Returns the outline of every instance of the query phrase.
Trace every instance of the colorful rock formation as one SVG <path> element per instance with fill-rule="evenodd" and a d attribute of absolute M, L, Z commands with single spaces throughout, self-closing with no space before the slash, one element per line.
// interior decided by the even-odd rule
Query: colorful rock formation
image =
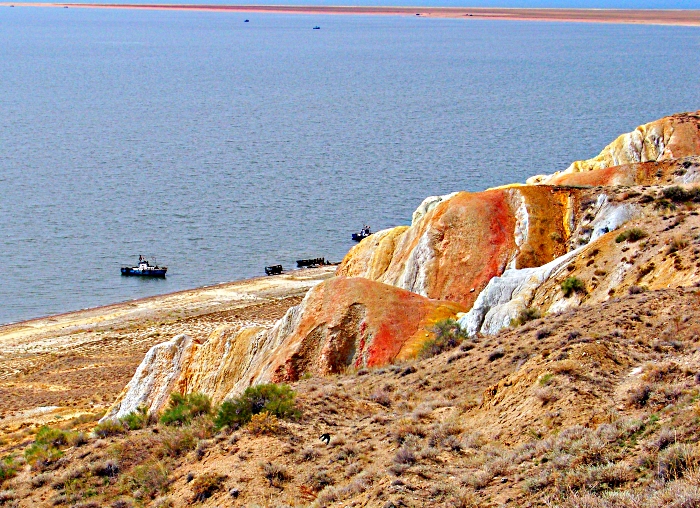
<path fill-rule="evenodd" d="M 685 185 L 700 182 L 700 157 L 695 156 L 683 157 L 685 158 L 651 162 L 628 164 L 584 172 L 570 173 L 564 173 L 552 177 L 547 184 L 567 186 L 617 186 L 680 184 Z"/>
<path fill-rule="evenodd" d="M 622 135 L 603 149 L 599 155 L 591 159 L 573 162 L 566 170 L 549 175 L 537 175 L 527 180 L 527 184 L 553 183 L 561 175 L 593 171 L 617 166 L 654 161 L 660 162 L 700 154 L 700 111 L 693 113 L 683 113 L 670 116 L 638 127 L 634 131 Z"/>
<path fill-rule="evenodd" d="M 171 392 L 175 391 L 175 383 L 179 379 L 183 369 L 191 363 L 196 347 L 195 343 L 188 335 L 178 335 L 170 341 L 153 346 L 148 352 L 132 378 L 118 397 L 117 401 L 103 419 L 112 418 L 120 418 L 142 406 L 153 408 L 161 408 L 167 403 Z"/>
<path fill-rule="evenodd" d="M 406 289 L 430 298 L 449 300 L 471 307 L 478 294 L 494 276 L 500 275 L 507 267 L 523 268 L 542 265 L 565 253 L 567 241 L 573 226 L 572 203 L 578 190 L 539 186 L 513 186 L 476 193 L 462 192 L 422 204 L 413 225 L 408 228 L 389 230 L 377 241 L 364 240 L 348 253 L 337 271 L 338 276 L 361 276 Z M 390 236 L 391 242 L 385 241 Z"/>
<path fill-rule="evenodd" d="M 220 328 L 201 346 L 182 336 L 152 349 L 107 417 L 121 416 L 143 404 L 156 412 L 165 405 L 169 391 L 205 392 L 217 403 L 255 383 L 298 380 L 303 374 L 326 375 L 354 368 L 378 366 L 415 356 L 429 336 L 433 323 L 468 310 L 459 323 L 471 334 L 493 334 L 506 327 L 530 306 L 543 313 L 558 312 L 585 301 L 600 302 L 639 283 L 651 288 L 681 285 L 700 279 L 700 264 L 674 257 L 666 245 L 678 244 L 671 234 L 697 235 L 680 222 L 666 226 L 660 221 L 653 191 L 616 192 L 611 186 L 686 184 L 700 181 L 700 112 L 672 116 L 643 126 L 615 140 L 594 159 L 576 162 L 563 172 L 529 179 L 538 185 L 513 185 L 476 193 L 462 192 L 426 198 L 413 215 L 411 225 L 380 231 L 352 248 L 336 271 L 337 276 L 311 289 L 299 306 L 293 308 L 270 330 Z M 649 228 L 650 248 L 617 240 L 615 230 L 631 223 Z M 562 293 L 561 282 L 572 275 L 582 280 L 586 290 L 567 296 Z"/>
<path fill-rule="evenodd" d="M 203 345 L 196 345 L 184 336 L 154 347 L 147 355 L 134 378 L 105 418 L 121 417 L 143 405 L 158 413 L 167 403 L 171 391 L 183 393 L 204 392 L 217 403 L 244 390 L 248 385 L 266 382 L 296 381 L 303 374 L 325 375 L 363 367 L 379 366 L 415 356 L 423 344 L 432 334 L 431 329 L 436 322 L 454 316 L 465 308 L 456 303 L 432 300 L 399 288 L 361 278 L 338 277 L 321 283 L 310 291 L 299 306 L 291 308 L 284 317 L 268 330 L 258 328 L 234 330 L 222 326 Z"/>

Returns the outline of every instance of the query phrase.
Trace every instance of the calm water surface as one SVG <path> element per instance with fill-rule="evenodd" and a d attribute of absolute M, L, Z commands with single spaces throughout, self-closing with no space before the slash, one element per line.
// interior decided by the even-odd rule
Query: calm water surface
<path fill-rule="evenodd" d="M 14 8 L 0 8 L 0 313 L 3 323 L 258 275 L 266 264 L 293 265 L 296 258 L 321 256 L 339 261 L 352 245 L 349 233 L 367 222 L 377 229 L 410 222 L 411 213 L 425 196 L 460 190 L 477 190 L 564 168 L 573 160 L 593 156 L 616 135 L 670 113 L 700 108 L 700 31 L 693 28 L 417 19 L 396 17 L 271 15 L 215 13 Z M 119 265 L 134 262 L 139 254 L 154 255 L 170 268 L 166 281 L 120 277 Z"/>

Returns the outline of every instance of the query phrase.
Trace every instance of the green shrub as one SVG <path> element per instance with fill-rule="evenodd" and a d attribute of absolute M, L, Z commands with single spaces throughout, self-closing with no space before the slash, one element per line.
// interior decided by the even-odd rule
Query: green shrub
<path fill-rule="evenodd" d="M 616 243 L 620 243 L 624 241 L 635 242 L 648 236 L 648 234 L 643 230 L 639 228 L 631 228 L 619 234 L 615 239 Z"/>
<path fill-rule="evenodd" d="M 197 439 L 194 435 L 191 428 L 165 428 L 160 434 L 160 445 L 155 452 L 158 457 L 171 457 L 175 458 L 184 454 L 196 448 L 197 444 Z"/>
<path fill-rule="evenodd" d="M 218 411 L 214 421 L 217 429 L 227 426 L 237 428 L 249 422 L 254 415 L 266 412 L 279 418 L 297 418 L 300 414 L 295 405 L 295 393 L 289 386 L 284 384 L 280 385 L 272 383 L 248 387 L 243 394 L 235 398 L 223 402 Z"/>
<path fill-rule="evenodd" d="M 62 430 L 46 426 L 42 426 L 37 433 L 35 437 L 35 443 L 43 445 L 50 445 L 58 447 L 67 445 L 68 439 L 68 433 Z"/>
<path fill-rule="evenodd" d="M 521 310 L 517 318 L 512 319 L 510 323 L 510 327 L 515 327 L 520 326 L 527 322 L 540 318 L 541 314 L 540 310 L 535 307 L 528 307 L 522 310 Z"/>
<path fill-rule="evenodd" d="M 190 488 L 194 494 L 192 502 L 203 502 L 222 488 L 223 484 L 227 477 L 226 475 L 221 475 L 213 473 L 205 473 L 195 479 L 192 483 Z"/>
<path fill-rule="evenodd" d="M 170 402 L 168 407 L 160 417 L 160 422 L 166 425 L 185 425 L 190 423 L 197 416 L 210 414 L 212 410 L 210 398 L 204 394 L 200 393 L 195 393 L 184 395 L 177 393 L 171 393 Z"/>
<path fill-rule="evenodd" d="M 141 406 L 134 411 L 126 415 L 120 419 L 120 422 L 127 426 L 129 430 L 138 430 L 143 428 L 147 425 L 149 417 L 147 408 L 145 406 Z"/>
<path fill-rule="evenodd" d="M 63 452 L 58 448 L 50 444 L 41 443 L 35 442 L 25 450 L 24 454 L 27 461 L 34 469 L 41 470 L 45 468 L 63 456 Z"/>
<path fill-rule="evenodd" d="M 467 332 L 460 327 L 459 323 L 452 318 L 439 321 L 433 326 L 432 330 L 434 337 L 424 342 L 418 355 L 421 358 L 429 358 L 437 355 L 456 347 L 468 337 Z"/>
<path fill-rule="evenodd" d="M 123 492 L 136 496 L 141 499 L 154 499 L 158 494 L 163 493 L 168 489 L 170 483 L 169 476 L 169 470 L 163 462 L 157 461 L 150 461 L 135 467 L 130 473 L 123 475 L 121 480 Z"/>
<path fill-rule="evenodd" d="M 27 461 L 34 469 L 42 470 L 60 458 L 63 454 L 59 447 L 67 446 L 69 439 L 69 433 L 62 430 L 46 426 L 42 426 L 37 433 L 35 437 L 35 442 L 25 450 L 24 454 Z"/>
<path fill-rule="evenodd" d="M 5 481 L 10 479 L 14 477 L 17 473 L 17 466 L 12 456 L 7 456 L 0 461 L 0 485 Z"/>
<path fill-rule="evenodd" d="M 577 292 L 586 293 L 585 283 L 576 277 L 572 276 L 567 278 L 562 282 L 561 287 L 565 297 L 569 297 L 572 293 Z"/>
<path fill-rule="evenodd" d="M 101 438 L 117 435 L 124 434 L 128 431 L 127 430 L 123 423 L 119 421 L 109 419 L 102 422 L 97 425 L 93 430 L 94 434 Z"/>
<path fill-rule="evenodd" d="M 700 187 L 695 187 L 687 190 L 679 186 L 674 186 L 663 189 L 662 194 L 665 199 L 672 201 L 676 203 L 681 203 L 691 201 L 700 202 Z"/>

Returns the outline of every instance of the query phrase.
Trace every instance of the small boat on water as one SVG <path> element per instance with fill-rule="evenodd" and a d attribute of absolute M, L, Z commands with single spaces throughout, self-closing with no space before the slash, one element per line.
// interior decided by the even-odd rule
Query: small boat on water
<path fill-rule="evenodd" d="M 152 266 L 149 261 L 142 256 L 139 256 L 139 263 L 137 267 L 121 266 L 121 275 L 132 276 L 130 275 L 138 276 L 159 277 L 164 278 L 167 271 L 167 267 L 160 267 L 156 264 Z"/>
<path fill-rule="evenodd" d="M 360 231 L 359 233 L 352 233 L 352 240 L 359 242 L 364 239 L 372 235 L 371 229 L 370 227 L 365 225 Z"/>
<path fill-rule="evenodd" d="M 247 23 L 249 22 L 249 19 L 245 19 L 244 22 Z"/>
<path fill-rule="evenodd" d="M 314 26 L 313 29 L 315 30 L 319 30 L 320 28 L 320 26 Z"/>

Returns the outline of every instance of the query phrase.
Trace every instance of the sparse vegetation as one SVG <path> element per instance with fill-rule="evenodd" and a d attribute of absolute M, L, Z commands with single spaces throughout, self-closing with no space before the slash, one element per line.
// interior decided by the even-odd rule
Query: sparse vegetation
<path fill-rule="evenodd" d="M 278 418 L 284 418 L 293 419 L 299 417 L 300 413 L 295 404 L 295 393 L 288 385 L 268 384 L 262 384 L 247 388 L 241 396 L 223 402 L 218 411 L 214 422 L 217 429 L 228 427 L 234 429 L 246 424 L 251 420 L 252 416 L 265 412 Z"/>
<path fill-rule="evenodd" d="M 520 311 L 517 318 L 512 319 L 510 323 L 510 327 L 515 327 L 520 326 L 530 321 L 535 320 L 541 318 L 541 313 L 539 309 L 534 307 L 528 307 Z"/>
<path fill-rule="evenodd" d="M 418 355 L 421 358 L 429 358 L 455 348 L 468 338 L 466 331 L 462 329 L 457 321 L 453 319 L 446 319 L 435 324 L 432 330 L 434 336 L 424 343 Z"/>
<path fill-rule="evenodd" d="M 642 239 L 647 237 L 648 235 L 644 230 L 635 227 L 635 228 L 628 229 L 619 234 L 615 239 L 616 243 L 620 243 L 624 241 L 635 242 Z"/>
<path fill-rule="evenodd" d="M 194 495 L 193 494 L 192 502 L 203 502 L 223 487 L 223 482 L 226 480 L 227 476 L 214 473 L 205 473 L 194 480 L 190 487 Z"/>
<path fill-rule="evenodd" d="M 189 423 L 196 417 L 202 415 L 208 415 L 212 409 L 209 397 L 201 393 L 195 393 L 184 395 L 177 393 L 171 393 L 169 405 L 160 418 L 160 422 L 166 425 L 184 425 Z"/>
<path fill-rule="evenodd" d="M 675 203 L 682 203 L 691 201 L 696 202 L 700 202 L 700 187 L 695 187 L 688 189 L 678 186 L 670 186 L 672 187 L 667 187 L 662 190 L 662 194 L 664 198 Z"/>
<path fill-rule="evenodd" d="M 561 288 L 563 293 L 565 297 L 569 297 L 575 292 L 582 293 L 586 293 L 586 288 L 584 282 L 574 276 L 566 278 L 562 283 Z"/>

